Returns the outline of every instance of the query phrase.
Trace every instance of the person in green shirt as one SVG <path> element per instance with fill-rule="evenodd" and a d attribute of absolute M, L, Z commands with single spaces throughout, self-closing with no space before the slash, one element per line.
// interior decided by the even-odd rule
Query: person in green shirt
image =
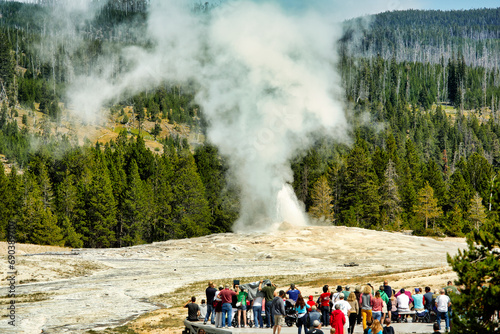
<path fill-rule="evenodd" d="M 243 327 L 247 327 L 247 318 L 246 314 L 247 306 L 248 294 L 243 287 L 239 287 L 240 290 L 237 296 L 237 300 L 238 302 L 237 306 L 238 312 L 237 310 L 238 327 L 242 327 L 241 324 L 241 319 L 243 315 L 243 319 L 244 323 Z"/>
<path fill-rule="evenodd" d="M 383 285 L 382 284 L 379 288 L 379 290 L 381 297 L 386 304 L 389 302 L 389 298 L 386 293 Z"/>
<path fill-rule="evenodd" d="M 276 285 L 275 285 L 270 282 L 265 285 L 267 286 L 262 287 L 262 285 L 263 281 L 261 280 L 259 284 L 258 290 L 263 292 L 264 294 L 265 302 L 266 324 L 266 328 L 271 328 L 269 327 L 274 326 L 274 321 L 273 317 L 271 313 L 271 303 L 274 297 L 274 293 L 276 289 Z"/>
<path fill-rule="evenodd" d="M 448 280 L 446 288 L 445 286 L 444 289 L 446 293 L 446 295 L 450 296 L 450 295 L 454 294 L 458 294 L 458 289 L 454 286 L 452 281 L 449 281 Z"/>

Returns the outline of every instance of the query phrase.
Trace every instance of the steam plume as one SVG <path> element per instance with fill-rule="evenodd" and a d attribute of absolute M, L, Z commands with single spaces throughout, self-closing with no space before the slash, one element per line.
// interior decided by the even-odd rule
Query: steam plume
<path fill-rule="evenodd" d="M 75 105 L 80 105 L 85 113 L 93 115 L 105 101 L 121 96 L 124 92 L 133 93 L 156 86 L 164 80 L 179 82 L 188 80 L 197 82 L 199 89 L 196 99 L 209 121 L 208 138 L 228 158 L 233 175 L 241 190 L 241 214 L 233 229 L 237 231 L 248 230 L 264 230 L 274 223 L 285 221 L 298 225 L 307 225 L 306 216 L 290 185 L 294 178 L 289 161 L 309 149 L 318 135 L 326 135 L 341 141 L 346 139 L 346 122 L 340 95 L 340 79 L 335 67 L 337 54 L 335 42 L 340 37 L 341 29 L 330 1 L 290 2 L 289 6 L 282 6 L 279 1 L 229 1 L 205 14 L 195 14 L 183 1 L 169 0 L 158 0 L 151 3 L 148 24 L 148 37 L 154 44 L 154 49 L 128 48 L 122 51 L 134 66 L 118 80 L 111 80 L 105 75 L 78 78 L 70 95 Z"/>

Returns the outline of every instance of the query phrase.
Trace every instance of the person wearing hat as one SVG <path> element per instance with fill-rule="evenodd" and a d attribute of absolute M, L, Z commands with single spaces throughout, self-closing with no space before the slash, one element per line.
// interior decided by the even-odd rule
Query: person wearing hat
<path fill-rule="evenodd" d="M 345 290 L 341 292 L 344 294 L 344 299 L 347 300 L 349 296 L 350 292 L 351 294 L 350 290 L 350 286 L 348 285 L 346 285 L 345 288 Z"/>
<path fill-rule="evenodd" d="M 418 312 L 421 312 L 425 310 L 424 305 L 424 296 L 421 292 L 421 289 L 417 288 L 414 289 L 415 293 L 412 295 L 414 310 Z"/>
<path fill-rule="evenodd" d="M 324 334 L 324 333 L 321 329 L 321 322 L 318 320 L 314 320 L 313 324 L 313 329 L 309 331 L 309 334 Z"/>
<path fill-rule="evenodd" d="M 266 285 L 267 286 L 262 287 L 262 285 L 263 281 L 261 280 L 258 287 L 258 291 L 262 291 L 263 295 L 264 293 L 265 304 L 266 324 L 266 328 L 274 327 L 274 321 L 271 310 L 271 303 L 274 298 L 274 293 L 276 289 L 276 285 L 272 284 L 269 280 Z"/>
<path fill-rule="evenodd" d="M 342 294 L 342 286 L 338 285 L 336 289 L 336 291 L 337 292 L 333 293 L 332 298 L 332 302 L 335 303 L 339 300 L 339 296 L 341 292 Z"/>
<path fill-rule="evenodd" d="M 308 310 L 309 311 L 311 311 L 311 309 L 313 306 L 317 306 L 316 302 L 313 300 L 313 296 L 311 295 L 310 295 L 307 302 L 306 302 Z"/>

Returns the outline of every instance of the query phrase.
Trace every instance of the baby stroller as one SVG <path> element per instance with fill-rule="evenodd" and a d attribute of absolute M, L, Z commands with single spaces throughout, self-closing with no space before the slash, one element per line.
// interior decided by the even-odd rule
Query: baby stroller
<path fill-rule="evenodd" d="M 247 321 L 247 325 L 249 328 L 253 327 L 254 323 L 253 310 L 248 306 L 247 305 L 246 315 Z M 231 323 L 231 324 L 233 327 L 237 327 L 238 325 L 238 318 L 237 320 L 238 313 L 236 312 L 233 317 Z M 244 322 L 243 319 L 243 315 L 241 315 L 241 324 L 245 323 Z"/>
<path fill-rule="evenodd" d="M 424 310 L 420 312 L 418 311 L 416 311 L 415 320 L 415 322 L 430 323 L 431 321 L 430 313 L 428 310 Z"/>
<path fill-rule="evenodd" d="M 289 299 L 285 301 L 285 322 L 288 327 L 290 327 L 296 324 L 297 318 L 297 313 L 295 309 L 294 302 L 294 301 Z"/>

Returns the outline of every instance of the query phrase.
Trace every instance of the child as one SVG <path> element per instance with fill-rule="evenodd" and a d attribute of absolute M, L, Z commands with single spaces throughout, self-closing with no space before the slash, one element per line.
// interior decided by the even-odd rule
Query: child
<path fill-rule="evenodd" d="M 369 334 L 368 333 L 371 328 L 372 324 L 372 320 L 367 320 L 366 323 L 367 326 L 363 333 L 365 334 Z"/>
<path fill-rule="evenodd" d="M 395 334 L 394 330 L 392 326 L 390 326 L 391 322 L 391 319 L 387 317 L 386 319 L 385 317 L 384 323 L 386 326 L 383 330 L 383 334 Z"/>
<path fill-rule="evenodd" d="M 335 328 L 331 328 L 330 333 L 331 334 L 335 334 L 336 333 L 336 329 Z"/>

